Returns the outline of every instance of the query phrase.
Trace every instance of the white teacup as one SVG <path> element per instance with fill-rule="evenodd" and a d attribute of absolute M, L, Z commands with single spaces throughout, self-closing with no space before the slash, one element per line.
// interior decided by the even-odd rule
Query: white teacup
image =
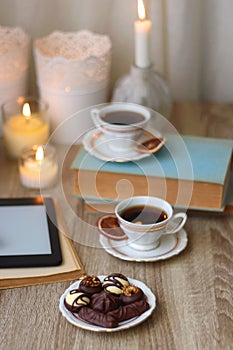
<path fill-rule="evenodd" d="M 96 127 L 103 133 L 105 137 L 109 141 L 109 147 L 114 151 L 118 152 L 130 150 L 135 145 L 135 141 L 139 139 L 151 116 L 149 109 L 140 105 L 131 103 L 111 103 L 99 108 L 92 108 L 91 113 L 92 119 Z"/>
<path fill-rule="evenodd" d="M 128 240 L 127 244 L 134 249 L 144 251 L 155 249 L 159 245 L 159 241 L 162 235 L 173 234 L 181 230 L 187 220 L 187 216 L 185 213 L 181 212 L 173 214 L 172 206 L 166 201 L 157 197 L 145 196 L 138 196 L 123 200 L 115 207 L 115 219 L 118 223 L 114 222 L 114 216 L 105 216 L 99 219 L 98 226 L 102 233 L 112 239 L 118 240 L 127 238 Z M 107 225 L 107 229 L 103 227 L 104 221 L 109 220 L 113 223 L 112 228 Z M 120 234 L 118 225 L 122 231 L 123 235 Z"/>

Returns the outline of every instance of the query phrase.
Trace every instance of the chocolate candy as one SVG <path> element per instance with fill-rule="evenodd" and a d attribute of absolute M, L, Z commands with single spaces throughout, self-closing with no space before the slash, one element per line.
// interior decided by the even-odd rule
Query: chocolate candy
<path fill-rule="evenodd" d="M 64 302 L 66 308 L 74 314 L 78 318 L 90 324 L 106 328 L 114 328 L 118 326 L 120 322 L 128 320 L 139 316 L 150 308 L 147 302 L 147 298 L 142 289 L 141 289 L 135 285 L 129 283 L 127 277 L 119 273 L 112 273 L 105 277 L 102 283 L 98 277 L 93 275 L 86 276 L 80 283 L 78 289 L 71 290 L 65 297 Z"/>
<path fill-rule="evenodd" d="M 118 326 L 118 324 L 117 320 L 113 316 L 106 314 L 100 312 L 92 309 L 88 307 L 82 307 L 79 312 L 78 315 L 81 319 L 91 324 L 106 328 L 114 328 Z"/>
<path fill-rule="evenodd" d="M 117 309 L 120 305 L 120 301 L 118 296 L 114 296 L 113 294 L 108 293 L 104 291 L 103 291 L 100 293 L 94 294 L 91 299 L 90 307 L 95 310 L 104 313 L 106 313 L 113 310 Z"/>
<path fill-rule="evenodd" d="M 128 286 L 124 286 L 122 290 L 122 292 L 120 296 L 120 300 L 123 305 L 126 305 L 142 299 L 144 298 L 144 294 L 142 290 L 138 287 L 134 285 L 130 284 Z"/>
<path fill-rule="evenodd" d="M 120 295 L 122 292 L 123 287 L 129 284 L 127 277 L 122 274 L 118 273 L 112 273 L 104 278 L 103 285 L 104 290 L 108 292 L 116 295 Z"/>
<path fill-rule="evenodd" d="M 78 312 L 81 307 L 84 306 L 88 305 L 90 302 L 90 296 L 83 292 L 78 289 L 74 289 L 67 293 L 66 297 L 65 295 L 64 303 L 65 307 L 70 311 L 75 313 Z"/>
<path fill-rule="evenodd" d="M 139 316 L 147 310 L 149 309 L 149 304 L 143 299 L 127 305 L 125 305 L 119 308 L 108 313 L 108 316 L 112 316 L 120 322 L 123 321 Z"/>
<path fill-rule="evenodd" d="M 102 289 L 102 285 L 100 280 L 97 276 L 91 275 L 89 276 L 84 277 L 84 279 L 80 282 L 79 289 L 84 292 L 90 295 L 97 293 L 99 293 Z"/>

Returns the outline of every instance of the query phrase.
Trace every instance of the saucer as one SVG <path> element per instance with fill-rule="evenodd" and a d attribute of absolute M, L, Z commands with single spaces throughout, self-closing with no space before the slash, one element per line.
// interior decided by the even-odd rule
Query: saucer
<path fill-rule="evenodd" d="M 86 151 L 90 154 L 101 160 L 107 161 L 118 162 L 127 162 L 131 161 L 138 160 L 151 156 L 151 153 L 141 153 L 136 151 L 136 147 L 140 144 L 144 142 L 148 139 L 156 137 L 157 138 L 163 138 L 161 134 L 157 131 L 153 131 L 153 133 L 151 133 L 146 130 L 145 129 L 138 141 L 135 141 L 135 147 L 132 147 L 132 149 L 128 150 L 122 154 L 123 151 L 115 152 L 109 147 L 114 140 L 110 140 L 106 138 L 104 134 L 96 128 L 89 131 L 84 135 L 82 143 Z"/>
<path fill-rule="evenodd" d="M 112 332 L 121 331 L 135 326 L 141 323 L 147 319 L 151 315 L 154 310 L 156 306 L 156 297 L 153 293 L 149 287 L 142 282 L 134 279 L 128 278 L 129 282 L 137 286 L 142 289 L 147 298 L 147 301 L 149 305 L 149 309 L 139 316 L 128 320 L 123 322 L 120 322 L 118 327 L 114 328 L 106 328 L 90 324 L 84 321 L 76 314 L 69 311 L 64 305 L 64 301 L 65 297 L 70 290 L 74 289 L 78 289 L 80 282 L 79 280 L 74 283 L 67 289 L 65 291 L 60 298 L 59 307 L 62 314 L 67 320 L 70 323 L 77 327 L 87 330 L 97 332 Z M 102 281 L 106 276 L 102 275 L 97 277 Z"/>
<path fill-rule="evenodd" d="M 178 233 L 171 235 L 164 235 L 160 238 L 160 242 L 158 247 L 152 250 L 148 251 L 138 251 L 132 248 L 127 244 L 127 240 L 119 241 L 113 240 L 106 237 L 101 234 L 99 240 L 101 245 L 105 250 L 109 254 L 120 259 L 128 261 L 141 262 L 153 262 L 167 259 L 179 254 L 181 252 L 186 248 L 188 240 L 187 234 L 185 230 L 181 229 Z"/>

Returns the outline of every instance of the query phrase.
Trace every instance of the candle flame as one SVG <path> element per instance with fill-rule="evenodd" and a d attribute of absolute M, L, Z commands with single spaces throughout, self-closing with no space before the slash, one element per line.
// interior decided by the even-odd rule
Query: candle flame
<path fill-rule="evenodd" d="M 42 146 L 40 146 L 37 148 L 36 155 L 36 160 L 38 161 L 42 161 L 44 158 L 44 150 Z"/>
<path fill-rule="evenodd" d="M 27 120 L 30 119 L 31 115 L 31 111 L 29 103 L 24 103 L 22 113 L 23 115 Z"/>
<path fill-rule="evenodd" d="M 140 20 L 144 20 L 146 18 L 145 7 L 143 1 L 144 0 L 138 0 L 138 16 Z"/>

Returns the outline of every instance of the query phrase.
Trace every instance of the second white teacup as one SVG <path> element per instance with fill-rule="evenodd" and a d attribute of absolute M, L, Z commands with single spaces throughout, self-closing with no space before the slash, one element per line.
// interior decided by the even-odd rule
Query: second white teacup
<path fill-rule="evenodd" d="M 92 119 L 96 127 L 103 133 L 105 137 L 109 141 L 109 146 L 112 150 L 117 152 L 126 151 L 133 148 L 136 141 L 139 139 L 151 116 L 149 109 L 140 105 L 131 103 L 111 103 L 99 108 L 92 108 L 91 113 Z"/>
<path fill-rule="evenodd" d="M 187 220 L 187 216 L 185 213 L 181 212 L 173 214 L 172 206 L 166 201 L 157 197 L 145 196 L 139 196 L 123 200 L 115 207 L 115 214 L 118 220 L 120 226 L 128 238 L 128 244 L 133 248 L 137 250 L 142 250 L 144 251 L 154 249 L 159 245 L 159 240 L 162 235 L 173 234 L 181 230 Z"/>

